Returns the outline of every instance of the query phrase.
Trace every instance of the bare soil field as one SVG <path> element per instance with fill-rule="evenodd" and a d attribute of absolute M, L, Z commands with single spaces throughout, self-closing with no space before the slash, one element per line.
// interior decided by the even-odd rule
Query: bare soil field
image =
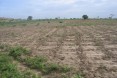
<path fill-rule="evenodd" d="M 62 23 L 53 23 L 41 24 L 37 26 L 33 25 L 27 26 L 0 27 L 0 44 L 7 44 L 12 46 L 19 45 L 27 48 L 31 50 L 32 52 L 31 56 L 43 56 L 47 57 L 49 61 L 60 65 L 65 65 L 70 67 L 74 69 L 72 71 L 67 73 L 68 78 L 73 78 L 77 78 L 72 76 L 77 73 L 76 72 L 80 74 L 83 78 L 117 78 L 117 23 L 105 25 L 96 22 L 97 26 L 93 25 L 86 24 L 85 26 L 81 24 L 81 25 L 76 24 L 76 26 L 74 25 L 73 27 L 73 24 L 77 23 L 77 21 L 73 21 L 73 19 L 70 23 L 70 21 L 66 21 Z M 60 76 L 65 74 L 60 74 L 55 72 L 48 75 L 46 75 L 40 74 L 40 71 L 33 69 L 32 71 L 41 75 L 42 77 L 43 78 L 67 78 L 67 77 Z M 19 63 L 19 67 L 23 69 L 27 68 L 26 66 L 21 63 Z M 78 77 L 78 78 L 82 78 L 81 77 Z"/>

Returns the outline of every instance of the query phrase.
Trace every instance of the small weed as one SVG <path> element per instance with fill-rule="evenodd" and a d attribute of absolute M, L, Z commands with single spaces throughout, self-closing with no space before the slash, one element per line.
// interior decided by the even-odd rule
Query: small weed
<path fill-rule="evenodd" d="M 47 73 L 46 74 L 51 72 L 54 71 L 58 71 L 60 67 L 58 66 L 60 65 L 54 64 L 46 64 L 46 68 L 45 66 L 46 69 L 44 70 L 47 70 L 43 73 Z"/>
<path fill-rule="evenodd" d="M 5 48 L 6 47 L 2 44 L 0 44 L 0 48 L 1 50 Z"/>
<path fill-rule="evenodd" d="M 75 75 L 74 76 L 73 78 L 84 78 L 79 74 Z"/>
<path fill-rule="evenodd" d="M 64 75 L 63 73 L 61 78 L 71 78 L 65 74 Z"/>
<path fill-rule="evenodd" d="M 72 69 L 66 66 L 61 66 L 61 71 L 63 72 L 67 72 L 71 70 Z"/>

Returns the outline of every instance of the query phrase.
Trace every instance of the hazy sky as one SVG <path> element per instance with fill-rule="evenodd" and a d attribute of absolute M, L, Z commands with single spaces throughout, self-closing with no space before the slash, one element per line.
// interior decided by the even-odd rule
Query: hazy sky
<path fill-rule="evenodd" d="M 19 18 L 28 18 L 26 17 L 30 15 L 33 16 L 35 18 L 51 18 L 60 17 L 65 18 L 63 17 L 70 18 L 70 17 L 77 18 L 81 18 L 83 14 L 87 14 L 90 17 L 99 17 L 97 16 L 104 17 L 109 17 L 110 14 L 114 14 L 115 16 L 113 17 L 117 17 L 117 0 L 0 0 L 0 17 L 4 17 Z"/>

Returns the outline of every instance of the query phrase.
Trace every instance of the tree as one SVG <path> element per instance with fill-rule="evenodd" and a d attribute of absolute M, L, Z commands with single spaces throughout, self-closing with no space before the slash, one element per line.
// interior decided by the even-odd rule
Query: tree
<path fill-rule="evenodd" d="M 33 17 L 32 16 L 28 16 L 27 20 L 32 20 Z"/>
<path fill-rule="evenodd" d="M 114 15 L 115 14 L 110 14 L 109 20 L 110 19 L 112 19 Z"/>
<path fill-rule="evenodd" d="M 82 18 L 84 19 L 88 19 L 88 16 L 87 15 L 83 15 Z"/>

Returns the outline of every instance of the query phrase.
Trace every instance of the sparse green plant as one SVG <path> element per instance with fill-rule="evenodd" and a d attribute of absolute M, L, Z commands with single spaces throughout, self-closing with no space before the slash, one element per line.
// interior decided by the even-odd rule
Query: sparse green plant
<path fill-rule="evenodd" d="M 42 78 L 36 75 L 32 72 L 28 70 L 29 71 L 23 71 L 23 76 L 22 74 L 23 78 Z"/>
<path fill-rule="evenodd" d="M 10 60 L 11 56 L 17 60 L 17 61 L 22 62 L 24 63 L 22 64 L 24 64 L 29 67 L 29 68 L 34 69 L 40 70 L 43 74 L 48 74 L 52 72 L 61 72 L 65 73 L 71 70 L 69 69 L 71 68 L 65 67 L 67 66 L 63 66 L 56 64 L 52 63 L 48 63 L 46 58 L 41 56 L 37 56 L 33 57 L 27 56 L 27 55 L 31 53 L 25 48 L 18 46 L 14 47 L 11 47 L 9 51 L 9 54 L 7 56 L 9 57 L 6 57 L 4 56 L 0 58 L 1 60 L 1 58 L 5 60 L 3 60 L 4 63 L 6 59 L 7 62 L 10 62 L 12 64 Z M 25 76 L 23 73 L 22 78 L 28 78 L 28 76 L 32 76 L 34 75 L 29 75 L 31 74 L 29 73 L 25 73 Z M 11 68 L 15 65 L 13 63 L 13 65 L 12 65 L 7 66 Z M 15 72 L 18 73 L 18 77 L 20 75 L 18 71 Z M 22 58 L 22 55 L 26 56 L 24 57 L 26 58 Z M 2 66 L 1 66 L 1 68 L 5 68 Z M 18 70 L 16 68 L 14 70 Z M 35 75 L 34 78 L 37 78 L 36 77 Z M 1 48 L 3 48 L 2 46 Z M 7 67 L 6 65 L 5 67 Z M 30 74 L 28 75 L 26 74 Z M 30 77 L 32 78 L 33 78 L 33 77 Z M 1 65 L 3 64 L 0 64 Z"/>
<path fill-rule="evenodd" d="M 9 55 L 15 57 L 13 58 L 18 58 L 16 59 L 20 58 L 20 56 L 28 54 L 30 54 L 30 51 L 25 48 L 18 46 L 10 48 Z"/>
<path fill-rule="evenodd" d="M 44 69 L 44 62 L 46 62 L 46 59 L 42 57 L 35 57 L 31 58 L 29 57 L 25 59 L 25 61 L 26 65 L 30 67 L 31 68 L 42 70 Z"/>
<path fill-rule="evenodd" d="M 66 66 L 61 66 L 61 71 L 63 72 L 67 72 L 71 70 L 71 68 Z"/>
<path fill-rule="evenodd" d="M 0 49 L 4 49 L 5 48 L 3 44 L 0 44 Z"/>
<path fill-rule="evenodd" d="M 59 70 L 59 65 L 55 64 L 51 64 L 53 63 L 49 64 L 49 67 L 51 71 L 54 71 Z"/>
<path fill-rule="evenodd" d="M 80 74 L 76 74 L 76 76 L 75 74 L 73 78 L 83 78 Z"/>
<path fill-rule="evenodd" d="M 42 78 L 37 76 L 36 75 L 29 71 L 24 71 L 22 72 L 18 71 L 17 66 L 18 65 L 13 64 L 13 60 L 12 57 L 9 56 L 5 54 L 0 54 L 0 78 Z"/>
<path fill-rule="evenodd" d="M 61 77 L 62 78 L 70 78 L 70 77 L 63 73 Z"/>
<path fill-rule="evenodd" d="M 17 70 L 16 65 L 12 64 L 13 60 L 12 58 L 6 55 L 0 54 L 0 77 L 3 78 L 20 78 L 20 76 L 21 76 Z"/>
<path fill-rule="evenodd" d="M 62 72 L 66 72 L 70 71 L 70 68 L 66 67 L 63 67 L 59 65 L 51 63 L 47 63 L 47 59 L 46 59 L 43 57 L 35 57 L 31 58 L 29 57 L 25 59 L 25 61 L 26 65 L 30 67 L 30 68 L 37 69 L 41 71 L 46 74 L 50 73 L 54 71 Z"/>

